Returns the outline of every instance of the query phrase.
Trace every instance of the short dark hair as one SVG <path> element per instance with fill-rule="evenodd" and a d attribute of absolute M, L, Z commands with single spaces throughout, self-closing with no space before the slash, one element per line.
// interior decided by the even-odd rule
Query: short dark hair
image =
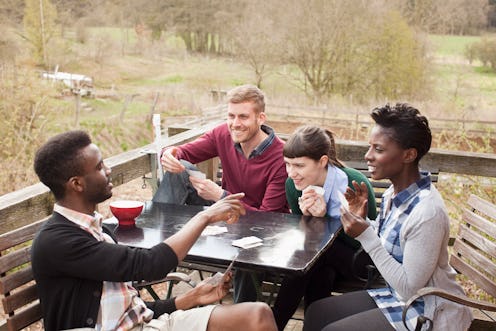
<path fill-rule="evenodd" d="M 417 157 L 414 161 L 418 164 L 420 160 L 430 149 L 432 141 L 432 136 L 428 121 L 426 117 L 421 115 L 418 109 L 406 103 L 398 103 L 392 107 L 388 104 L 382 107 L 378 107 L 372 110 L 371 116 L 377 125 L 386 128 L 391 129 L 391 138 L 397 142 L 403 149 L 414 148 L 417 150 Z"/>
<path fill-rule="evenodd" d="M 289 158 L 308 157 L 318 162 L 323 155 L 327 155 L 331 164 L 340 168 L 345 167 L 337 158 L 335 143 L 332 132 L 316 126 L 301 126 L 294 131 L 288 139 L 283 148 L 283 155 Z"/>
<path fill-rule="evenodd" d="M 36 153 L 34 161 L 34 169 L 40 180 L 44 184 L 49 187 L 57 200 L 62 199 L 65 195 L 65 184 L 71 177 L 83 174 L 82 157 L 81 150 L 92 143 L 90 136 L 84 131 L 77 130 L 66 132 L 55 136 L 48 140 Z"/>
<path fill-rule="evenodd" d="M 256 113 L 265 112 L 265 95 L 257 86 L 248 84 L 244 85 L 238 86 L 232 89 L 227 93 L 226 97 L 227 103 L 237 104 L 247 102 L 251 102 L 255 105 L 255 109 Z"/>

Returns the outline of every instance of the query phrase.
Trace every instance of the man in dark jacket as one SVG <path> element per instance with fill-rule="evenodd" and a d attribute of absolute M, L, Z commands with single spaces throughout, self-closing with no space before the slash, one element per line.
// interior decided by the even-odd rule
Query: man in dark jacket
<path fill-rule="evenodd" d="M 188 292 L 171 299 L 145 303 L 131 285 L 131 281 L 161 279 L 174 269 L 187 253 L 206 226 L 221 220 L 236 221 L 245 211 L 239 200 L 243 197 L 243 193 L 228 196 L 195 216 L 176 234 L 150 249 L 133 248 L 116 244 L 111 232 L 102 225 L 102 216 L 95 211 L 97 204 L 112 196 L 110 170 L 104 163 L 99 149 L 84 131 L 71 131 L 53 137 L 37 151 L 34 164 L 35 170 L 41 181 L 50 188 L 56 199 L 53 214 L 37 235 L 32 246 L 32 266 L 41 302 L 46 330 L 59 330 L 75 328 L 93 328 L 102 330 L 276 330 L 275 323 L 269 307 L 262 303 L 247 303 L 232 305 L 209 305 L 225 296 L 229 287 L 229 278 L 224 284 L 212 285 L 205 281 Z"/>

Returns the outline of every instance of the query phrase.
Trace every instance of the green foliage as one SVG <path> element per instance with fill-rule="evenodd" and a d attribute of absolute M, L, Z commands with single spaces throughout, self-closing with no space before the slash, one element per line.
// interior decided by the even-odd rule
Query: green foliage
<path fill-rule="evenodd" d="M 399 2 L 402 14 L 407 20 L 409 24 L 430 33 L 461 35 L 478 34 L 487 27 L 489 8 L 487 0 L 451 0 L 447 1 L 427 0 L 408 0 Z"/>
<path fill-rule="evenodd" d="M 156 77 L 138 80 L 134 80 L 132 85 L 139 85 L 156 86 L 172 84 L 176 84 L 180 83 L 184 81 L 184 77 L 182 75 L 176 74 L 177 75 L 173 75 L 164 77 Z"/>
<path fill-rule="evenodd" d="M 391 12 L 381 18 L 379 24 L 370 38 L 369 42 L 370 46 L 367 58 L 369 71 L 364 79 L 370 82 L 363 92 L 365 95 L 367 90 L 375 94 L 375 99 L 385 98 L 389 99 L 410 98 L 420 97 L 425 95 L 429 86 L 427 76 L 429 67 L 427 62 L 425 45 L 408 25 L 398 12 Z"/>
<path fill-rule="evenodd" d="M 355 1 L 345 4 L 340 1 L 315 0 L 304 4 L 296 0 L 292 5 L 298 6 L 298 10 L 290 11 L 285 19 L 280 25 L 286 30 L 286 34 L 282 39 L 287 41 L 287 46 L 281 46 L 283 51 L 287 56 L 287 62 L 299 68 L 300 74 L 293 76 L 301 88 L 318 100 L 322 100 L 332 95 L 353 96 L 355 100 L 364 101 L 373 98 L 388 98 L 392 99 L 424 96 L 429 87 L 426 79 L 429 67 L 426 56 L 426 48 L 423 41 L 406 23 L 397 11 L 382 11 L 372 8 L 362 1 Z"/>
<path fill-rule="evenodd" d="M 47 96 L 47 87 L 42 84 L 39 79 L 28 72 L 15 70 L 4 71 L 0 83 L 0 116 L 2 120 L 0 124 L 0 144 L 2 148 L 0 152 L 1 167 L 0 186 L 3 191 L 12 191 L 23 187 L 30 182 L 34 182 L 33 171 L 27 171 L 26 167 L 32 168 L 30 162 L 36 148 L 45 137 L 44 129 L 49 117 L 50 106 Z"/>
<path fill-rule="evenodd" d="M 15 39 L 11 30 L 5 26 L 0 25 L 0 29 L 4 32 L 0 36 L 0 63 L 15 62 L 19 49 L 19 45 Z"/>
<path fill-rule="evenodd" d="M 470 44 L 480 40 L 481 38 L 477 36 L 468 36 L 446 35 L 441 35 L 431 34 L 427 36 L 432 47 L 432 51 L 439 56 L 456 56 L 463 55 L 467 46 L 471 45 Z"/>
<path fill-rule="evenodd" d="M 47 66 L 50 65 L 47 46 L 49 41 L 58 33 L 56 22 L 57 14 L 55 6 L 48 0 L 26 0 L 25 5 L 24 20 L 23 18 L 24 28 L 24 37 L 32 46 L 33 57 L 37 63 Z"/>
<path fill-rule="evenodd" d="M 23 14 L 24 6 L 24 0 L 2 0 L 0 3 L 0 22 L 5 23 L 11 25 L 16 25 L 22 23 Z"/>
<path fill-rule="evenodd" d="M 470 62 L 476 59 L 482 62 L 483 66 L 491 68 L 494 71 L 496 71 L 496 38 L 483 38 L 479 41 L 471 44 L 467 46 L 466 51 L 466 55 Z"/>
<path fill-rule="evenodd" d="M 89 33 L 84 21 L 82 20 L 77 23 L 75 28 L 76 30 L 76 41 L 83 44 L 87 42 L 89 39 Z"/>

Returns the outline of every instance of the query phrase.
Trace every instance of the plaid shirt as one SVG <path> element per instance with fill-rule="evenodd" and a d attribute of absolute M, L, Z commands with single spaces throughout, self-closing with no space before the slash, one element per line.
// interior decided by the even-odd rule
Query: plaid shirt
<path fill-rule="evenodd" d="M 100 305 L 99 320 L 96 326 L 97 330 L 113 330 L 122 331 L 129 330 L 138 325 L 142 324 L 151 320 L 153 316 L 153 311 L 147 308 L 145 304 L 139 296 L 137 290 L 132 287 L 130 282 L 112 282 L 104 281 Z M 102 231 L 102 215 L 97 212 L 92 216 L 69 209 L 55 203 L 54 211 L 60 214 L 86 231 L 99 241 L 104 241 L 115 244 L 112 238 Z"/>
<path fill-rule="evenodd" d="M 393 185 L 384 192 L 381 204 L 381 211 L 379 220 L 378 233 L 382 244 L 392 257 L 399 262 L 403 263 L 403 252 L 400 245 L 400 234 L 403 223 L 407 218 L 415 207 L 423 198 L 429 194 L 431 183 L 430 175 L 422 173 L 420 179 L 393 197 Z M 369 293 L 390 323 L 397 330 L 404 330 L 402 319 L 402 314 L 404 303 L 399 298 L 399 296 L 393 288 L 389 287 L 387 288 L 368 290 Z M 407 323 L 411 331 L 415 329 L 416 321 L 418 316 L 424 313 L 424 304 L 423 300 L 418 300 L 407 313 Z"/>

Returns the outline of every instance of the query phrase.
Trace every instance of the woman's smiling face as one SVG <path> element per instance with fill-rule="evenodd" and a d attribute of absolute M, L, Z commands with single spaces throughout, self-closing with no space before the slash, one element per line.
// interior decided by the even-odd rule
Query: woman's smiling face
<path fill-rule="evenodd" d="M 369 141 L 369 148 L 365 156 L 372 179 L 376 180 L 383 179 L 393 179 L 398 177 L 402 172 L 405 164 L 403 162 L 406 150 L 401 147 L 398 142 L 392 138 L 392 130 L 380 126 L 376 126 L 372 129 Z"/>
<path fill-rule="evenodd" d="M 327 156 L 324 156 L 318 161 L 305 156 L 293 158 L 284 157 L 286 168 L 288 175 L 294 182 L 296 189 L 301 190 L 305 189 L 309 185 L 314 185 L 323 186 L 324 184 L 327 173 L 327 168 L 328 160 Z"/>

